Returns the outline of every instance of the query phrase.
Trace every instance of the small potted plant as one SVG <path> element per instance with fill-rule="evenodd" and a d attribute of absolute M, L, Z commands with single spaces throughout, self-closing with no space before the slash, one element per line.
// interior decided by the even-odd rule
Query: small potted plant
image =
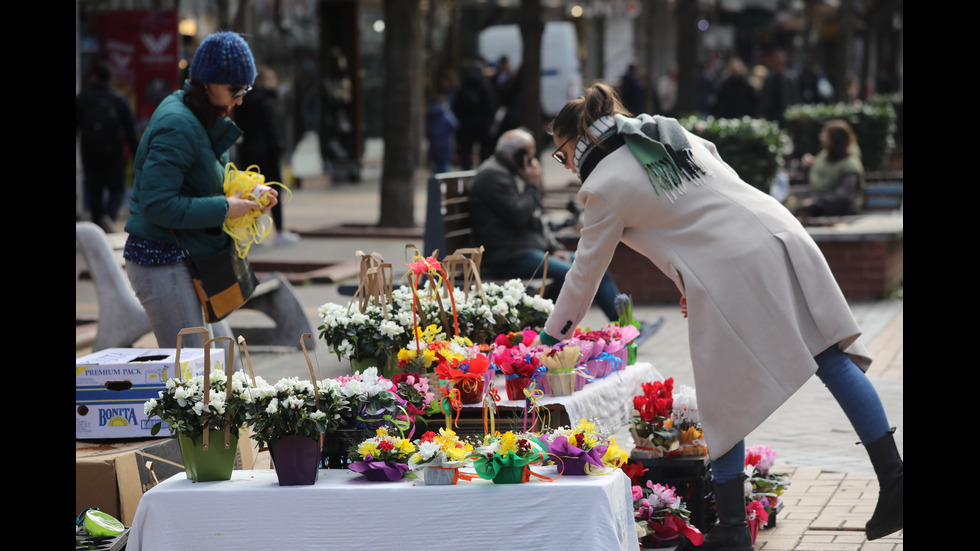
<path fill-rule="evenodd" d="M 479 477 L 491 481 L 496 484 L 510 484 L 528 482 L 531 473 L 529 467 L 533 464 L 541 464 L 548 460 L 547 445 L 536 436 L 528 433 L 516 433 L 508 431 L 498 437 L 486 436 L 483 445 L 475 449 L 472 457 L 474 461 L 473 465 Z"/>
<path fill-rule="evenodd" d="M 654 483 L 648 480 L 645 487 L 633 485 L 632 489 L 634 502 L 634 519 L 637 525 L 637 533 L 643 543 L 643 548 L 654 548 L 673 547 L 678 544 L 682 536 L 688 539 L 695 546 L 699 546 L 703 541 L 703 536 L 697 528 L 690 523 L 690 512 L 672 487 Z"/>
<path fill-rule="evenodd" d="M 440 428 L 438 434 L 428 430 L 414 443 L 418 451 L 409 459 L 409 467 L 414 473 L 419 474 L 426 485 L 438 485 L 455 484 L 460 477 L 458 469 L 469 465 L 473 462 L 469 457 L 473 450 L 473 446 L 459 438 L 454 431 Z"/>
<path fill-rule="evenodd" d="M 754 446 L 746 449 L 745 470 L 747 477 L 746 484 L 748 489 L 746 497 L 747 515 L 754 540 L 759 528 L 768 522 L 770 526 L 774 525 L 777 512 L 782 508 L 781 496 L 790 484 L 790 479 L 787 475 L 770 472 L 778 455 L 768 446 Z"/>
<path fill-rule="evenodd" d="M 320 443 L 322 434 L 335 430 L 340 424 L 342 411 L 347 407 L 347 402 L 338 395 L 321 396 L 313 382 L 292 377 L 282 379 L 272 386 L 257 376 L 254 387 L 246 390 L 246 416 L 252 426 L 253 438 L 263 447 L 269 447 L 280 485 L 307 485 L 315 483 L 321 452 Z"/>
<path fill-rule="evenodd" d="M 680 431 L 673 426 L 673 421 L 671 417 L 673 405 L 673 379 L 669 378 L 664 381 L 645 382 L 642 384 L 643 394 L 633 398 L 634 412 L 630 419 L 630 428 L 635 444 L 632 456 L 639 459 L 659 458 L 675 454 L 680 448 Z"/>
<path fill-rule="evenodd" d="M 355 448 L 350 451 L 351 462 L 348 468 L 353 471 L 364 475 L 369 481 L 394 481 L 401 480 L 409 470 L 408 460 L 416 451 L 415 445 L 408 439 L 389 435 L 387 427 L 378 427 L 374 436 L 363 441 Z"/>
<path fill-rule="evenodd" d="M 151 435 L 157 435 L 165 422 L 172 435 L 178 439 L 188 479 L 198 482 L 230 479 L 234 464 L 239 432 L 247 424 L 244 394 L 248 380 L 243 372 L 235 372 L 229 380 L 225 372 L 216 369 L 203 376 L 191 377 L 185 380 L 168 379 L 164 390 L 160 391 L 157 398 L 148 400 L 143 406 L 148 419 L 155 417 L 161 419 L 151 429 Z"/>
<path fill-rule="evenodd" d="M 614 438 L 603 433 L 594 422 L 582 418 L 574 428 L 563 427 L 555 429 L 544 436 L 550 454 L 560 459 L 562 466 L 562 473 L 566 475 L 585 475 L 603 470 L 607 467 L 620 467 L 627 458 L 624 452 L 616 443 Z"/>

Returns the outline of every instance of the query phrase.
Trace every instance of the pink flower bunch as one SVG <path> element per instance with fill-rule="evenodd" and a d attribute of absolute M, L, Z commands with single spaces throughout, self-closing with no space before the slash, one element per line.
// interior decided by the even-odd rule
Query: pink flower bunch
<path fill-rule="evenodd" d="M 777 455 L 770 446 L 760 446 L 751 447 L 746 449 L 746 456 L 745 463 L 746 467 L 752 466 L 763 476 L 767 476 L 775 462 Z"/>

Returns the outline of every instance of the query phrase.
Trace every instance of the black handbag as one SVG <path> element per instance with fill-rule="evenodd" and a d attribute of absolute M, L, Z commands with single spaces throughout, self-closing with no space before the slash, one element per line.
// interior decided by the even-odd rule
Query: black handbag
<path fill-rule="evenodd" d="M 212 255 L 193 257 L 181 246 L 199 299 L 204 310 L 206 322 L 213 323 L 222 320 L 243 305 L 250 297 L 259 283 L 247 259 L 239 256 L 233 243 L 230 240 L 226 247 L 219 252 Z"/>

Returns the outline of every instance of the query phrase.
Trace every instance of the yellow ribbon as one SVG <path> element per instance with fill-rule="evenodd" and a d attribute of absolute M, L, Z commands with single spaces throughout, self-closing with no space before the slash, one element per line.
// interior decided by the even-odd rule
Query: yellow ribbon
<path fill-rule="evenodd" d="M 271 217 L 261 212 L 272 202 L 267 191 L 272 186 L 278 186 L 287 192 L 287 200 L 291 191 L 286 186 L 278 182 L 265 182 L 265 176 L 260 174 L 258 165 L 251 165 L 245 170 L 238 170 L 232 162 L 225 165 L 223 188 L 226 197 L 231 197 L 239 193 L 241 198 L 257 202 L 263 208 L 255 210 L 236 218 L 226 218 L 223 224 L 223 231 L 231 237 L 234 242 L 239 256 L 245 258 L 252 244 L 263 242 L 272 230 L 272 222 Z"/>
<path fill-rule="evenodd" d="M 545 427 L 550 427 L 550 410 L 540 405 L 539 400 L 544 397 L 544 393 L 536 383 L 532 382 L 523 391 L 525 398 L 525 409 L 523 430 L 526 432 L 528 430 L 527 423 L 527 415 L 530 410 L 532 414 L 532 421 L 531 425 L 532 431 L 537 421 L 539 410 L 544 410 L 543 419 L 547 413 L 547 421 L 543 421 L 541 425 L 542 429 Z"/>

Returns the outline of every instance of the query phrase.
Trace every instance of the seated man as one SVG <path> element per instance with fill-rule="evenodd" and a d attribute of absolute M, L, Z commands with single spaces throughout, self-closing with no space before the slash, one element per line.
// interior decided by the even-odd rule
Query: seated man
<path fill-rule="evenodd" d="M 556 299 L 561 288 L 566 273 L 571 269 L 573 254 L 563 248 L 546 229 L 541 217 L 542 213 L 541 166 L 536 157 L 536 145 L 533 136 L 524 129 L 514 129 L 504 133 L 497 142 L 494 155 L 480 165 L 470 190 L 470 212 L 475 242 L 485 248 L 482 263 L 485 274 L 496 279 L 529 278 L 542 272 L 544 253 L 549 253 L 547 275 L 555 281 L 546 290 L 546 298 Z M 613 302 L 619 292 L 608 273 L 602 279 L 595 299 L 610 322 L 619 319 Z"/>

